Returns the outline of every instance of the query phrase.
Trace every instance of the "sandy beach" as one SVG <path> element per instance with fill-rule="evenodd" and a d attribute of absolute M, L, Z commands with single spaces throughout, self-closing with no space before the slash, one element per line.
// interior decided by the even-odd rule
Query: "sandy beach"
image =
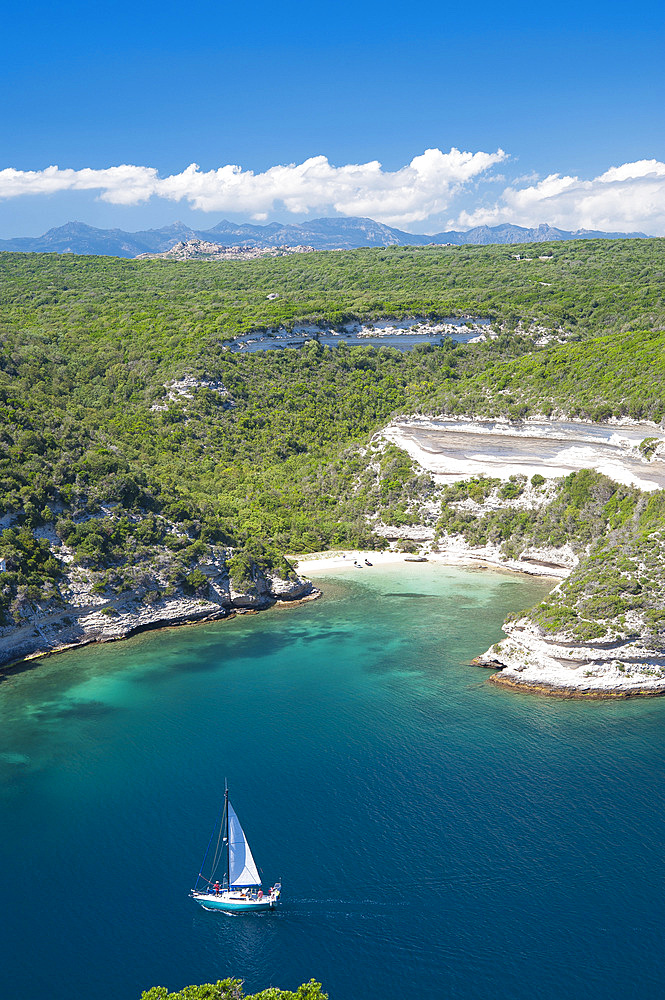
<path fill-rule="evenodd" d="M 294 561 L 299 575 L 308 578 L 318 577 L 331 572 L 337 573 L 341 570 L 358 571 L 357 562 L 364 569 L 369 569 L 398 564 L 412 565 L 423 560 L 407 553 L 390 550 L 379 551 L 353 549 L 355 550 L 333 550 L 290 557 Z M 564 567 L 520 565 L 515 561 L 503 561 L 494 557 L 485 550 L 461 549 L 427 553 L 425 559 L 428 563 L 433 564 L 482 567 L 549 577 L 560 579 L 568 573 Z M 370 562 L 371 566 L 367 566 L 365 560 Z"/>

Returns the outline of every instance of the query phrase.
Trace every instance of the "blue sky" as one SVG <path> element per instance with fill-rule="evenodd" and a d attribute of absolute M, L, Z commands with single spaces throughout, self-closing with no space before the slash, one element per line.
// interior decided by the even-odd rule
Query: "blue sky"
<path fill-rule="evenodd" d="M 662 65 L 665 48 L 665 4 L 571 3 L 544 4 L 391 2 L 254 4 L 145 2 L 76 3 L 36 3 L 5 11 L 1 47 L 0 236 L 31 235 L 74 218 L 99 226 L 135 229 L 166 224 L 178 218 L 204 229 L 223 218 L 295 221 L 324 214 L 365 214 L 416 232 L 508 221 L 665 232 L 665 85 Z M 326 157 L 303 170 L 273 173 L 276 166 L 300 165 L 316 157 Z M 140 171 L 111 177 L 95 173 L 125 164 Z M 233 176 L 211 173 L 230 164 L 243 169 Z M 449 154 L 452 148 L 470 154 L 464 163 Z M 346 170 L 377 160 L 382 168 Z M 61 172 L 47 176 L 40 172 L 55 164 Z M 441 154 L 418 160 L 428 148 Z M 194 162 L 200 171 L 182 174 Z"/>

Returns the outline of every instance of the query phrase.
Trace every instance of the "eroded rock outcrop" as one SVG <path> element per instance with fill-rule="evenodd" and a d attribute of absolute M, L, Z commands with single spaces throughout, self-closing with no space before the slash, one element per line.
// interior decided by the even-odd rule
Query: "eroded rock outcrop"
<path fill-rule="evenodd" d="M 562 634 L 550 634 L 526 617 L 503 625 L 507 638 L 496 644 L 475 660 L 474 664 L 500 669 L 489 678 L 493 683 L 511 688 L 570 697 L 625 697 L 635 695 L 652 695 L 665 693 L 665 649 L 659 641 L 643 638 L 648 632 L 645 622 L 629 634 L 618 635 L 610 639 L 581 641 Z"/>
<path fill-rule="evenodd" d="M 0 630 L 0 668 L 9 663 L 88 643 L 119 640 L 148 629 L 222 619 L 248 609 L 263 610 L 279 602 L 293 602 L 317 598 L 321 593 L 312 583 L 297 576 L 293 579 L 285 579 L 257 567 L 253 573 L 254 583 L 245 589 L 235 589 L 226 574 L 211 575 L 206 596 L 188 595 L 184 593 L 151 601 L 134 592 L 128 592 L 107 601 L 90 593 L 79 593 L 75 601 L 52 607 L 23 624 Z"/>

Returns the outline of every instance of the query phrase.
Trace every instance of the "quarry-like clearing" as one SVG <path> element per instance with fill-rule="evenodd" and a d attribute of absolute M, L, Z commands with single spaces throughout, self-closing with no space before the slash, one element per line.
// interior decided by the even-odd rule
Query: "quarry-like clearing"
<path fill-rule="evenodd" d="M 648 492 L 665 487 L 665 431 L 652 424 L 640 423 L 599 424 L 539 419 L 515 423 L 498 420 L 475 420 L 450 418 L 406 418 L 394 421 L 382 431 L 382 436 L 402 448 L 440 483 L 452 482 L 480 475 L 504 479 L 512 475 L 532 476 L 539 473 L 547 478 L 556 478 L 584 468 L 594 469 L 619 483 L 636 486 Z M 648 461 L 641 455 L 638 445 L 646 438 L 657 438 L 661 443 L 656 454 Z"/>

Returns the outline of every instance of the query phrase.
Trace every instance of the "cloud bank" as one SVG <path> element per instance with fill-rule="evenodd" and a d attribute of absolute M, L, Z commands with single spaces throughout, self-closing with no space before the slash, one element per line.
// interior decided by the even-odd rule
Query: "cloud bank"
<path fill-rule="evenodd" d="M 665 163 L 652 159 L 636 161 L 613 167 L 591 180 L 583 180 L 578 177 L 552 174 L 537 182 L 524 187 L 508 186 L 494 205 L 460 213 L 459 222 L 465 228 L 483 224 L 494 225 L 506 222 L 528 226 L 544 222 L 563 229 L 637 230 L 652 234 L 665 234 Z"/>
<path fill-rule="evenodd" d="M 494 225 L 507 222 L 531 227 L 543 222 L 566 229 L 639 230 L 652 234 L 665 234 L 665 164 L 652 158 L 614 166 L 591 180 L 554 173 L 542 179 L 524 178 L 507 186 L 497 198 L 480 202 L 479 180 L 502 180 L 491 171 L 508 158 L 504 150 L 467 152 L 452 148 L 447 152 L 430 148 L 396 171 L 386 171 L 379 161 L 333 166 L 325 156 L 315 156 L 299 164 L 277 165 L 258 173 L 230 164 L 205 172 L 194 162 L 183 171 L 162 178 L 154 167 L 123 165 L 100 169 L 62 169 L 54 165 L 40 171 L 0 170 L 0 199 L 74 191 L 96 191 L 101 200 L 119 206 L 141 205 L 153 197 L 186 204 L 204 212 L 239 214 L 263 221 L 274 214 L 306 215 L 311 213 L 369 217 L 390 225 L 409 228 L 416 223 L 431 231 L 435 219 L 439 229 L 455 227 L 465 229 L 481 224 Z M 451 218 L 450 214 L 460 199 L 477 203 Z"/>
<path fill-rule="evenodd" d="M 448 209 L 452 199 L 470 183 L 507 157 L 504 152 L 465 152 L 452 148 L 447 154 L 438 149 L 429 149 L 396 171 L 386 171 L 378 161 L 335 167 L 323 156 L 312 157 L 300 164 L 274 166 L 260 174 L 231 164 L 203 172 L 195 162 L 180 173 L 162 178 L 153 167 L 125 165 L 103 169 L 61 169 L 55 165 L 41 171 L 19 171 L 11 168 L 0 171 L 0 198 L 81 190 L 98 191 L 101 200 L 118 205 L 138 205 L 153 197 L 189 202 L 191 207 L 205 211 L 248 214 L 255 219 L 264 219 L 277 210 L 300 214 L 330 210 L 349 216 L 367 216 L 392 225 L 406 225 L 424 220 Z"/>

